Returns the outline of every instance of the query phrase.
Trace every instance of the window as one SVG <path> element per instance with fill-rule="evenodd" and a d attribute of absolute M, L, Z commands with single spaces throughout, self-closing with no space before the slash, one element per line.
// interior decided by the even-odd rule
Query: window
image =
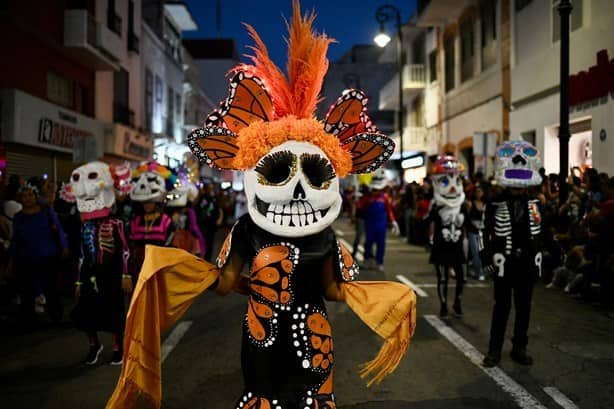
<path fill-rule="evenodd" d="M 145 129 L 150 132 L 152 127 L 153 111 L 153 76 L 151 71 L 146 68 L 145 73 Z"/>
<path fill-rule="evenodd" d="M 47 72 L 47 98 L 51 101 L 69 108 L 73 107 L 74 98 L 73 81 L 52 72 Z"/>
<path fill-rule="evenodd" d="M 175 96 L 175 117 L 177 121 L 181 116 L 181 95 L 178 93 L 176 93 Z"/>
<path fill-rule="evenodd" d="M 582 27 L 583 9 L 583 0 L 576 0 L 572 2 L 573 8 L 571 13 L 570 26 L 571 31 L 574 31 Z M 559 0 L 552 0 L 552 41 L 556 42 L 560 40 L 560 16 L 558 12 L 557 8 L 559 4 Z"/>
<path fill-rule="evenodd" d="M 496 0 L 482 0 L 480 3 L 481 29 L 482 65 L 482 70 L 484 70 L 495 64 L 497 59 L 497 45 L 496 41 L 497 35 L 496 10 Z"/>
<path fill-rule="evenodd" d="M 129 72 L 122 68 L 118 71 L 113 71 L 114 85 L 114 96 L 113 100 L 114 114 L 114 122 L 118 122 L 124 124 L 132 126 L 134 123 L 134 113 L 130 110 L 129 103 Z"/>
<path fill-rule="evenodd" d="M 181 42 L 181 38 L 180 34 L 170 21 L 165 18 L 164 23 L 163 37 L 167 50 L 176 61 L 181 62 L 180 48 Z"/>
<path fill-rule="evenodd" d="M 172 137 L 173 133 L 174 111 L 174 94 L 173 89 L 169 86 L 167 90 L 167 111 L 166 134 Z"/>
<path fill-rule="evenodd" d="M 460 25 L 461 55 L 461 82 L 464 82 L 473 76 L 474 66 L 474 37 L 473 33 L 474 25 L 474 21 L 471 16 L 463 21 Z"/>
<path fill-rule="evenodd" d="M 531 3 L 532 3 L 532 0 L 516 0 L 515 3 L 515 9 L 517 12 L 522 10 L 523 9 Z"/>
<path fill-rule="evenodd" d="M 522 140 L 523 140 L 532 144 L 533 145 L 535 145 L 536 141 L 536 132 L 535 130 L 531 130 L 531 131 L 522 132 L 521 135 Z"/>
<path fill-rule="evenodd" d="M 429 82 L 433 82 L 437 80 L 437 52 L 438 51 L 434 50 L 429 54 Z"/>
<path fill-rule="evenodd" d="M 122 27 L 122 20 L 120 16 L 116 14 L 115 9 L 115 0 L 108 0 L 107 7 L 107 25 L 109 29 L 121 37 Z"/>
<path fill-rule="evenodd" d="M 156 75 L 155 78 L 155 111 L 158 113 L 155 115 L 159 115 L 162 116 L 162 109 L 163 87 L 161 78 Z"/>
<path fill-rule="evenodd" d="M 444 46 L 445 68 L 445 90 L 449 91 L 454 88 L 455 61 L 454 48 L 454 37 L 455 36 L 451 35 L 444 39 Z"/>
<path fill-rule="evenodd" d="M 413 42 L 412 45 L 412 64 L 424 64 L 425 52 L 425 35 L 423 31 Z"/>

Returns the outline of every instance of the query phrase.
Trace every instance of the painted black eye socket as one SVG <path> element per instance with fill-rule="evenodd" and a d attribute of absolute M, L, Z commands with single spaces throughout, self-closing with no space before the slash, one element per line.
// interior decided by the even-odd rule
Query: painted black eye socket
<path fill-rule="evenodd" d="M 325 158 L 316 154 L 305 154 L 301 156 L 301 166 L 303 173 L 307 178 L 310 185 L 315 188 L 320 188 L 324 189 L 328 187 L 330 181 L 336 177 L 335 171 L 329 161 Z"/>
<path fill-rule="evenodd" d="M 152 177 L 147 177 L 147 182 L 152 183 L 156 183 L 158 180 L 159 179 L 155 176 L 150 176 Z"/>
<path fill-rule="evenodd" d="M 270 154 L 261 159 L 261 160 L 255 168 L 255 171 L 260 175 L 259 182 L 265 184 L 277 185 L 282 184 L 288 180 L 294 175 L 296 168 L 296 157 L 289 151 L 281 151 Z"/>
<path fill-rule="evenodd" d="M 80 174 L 76 173 L 72 175 L 72 181 L 77 182 L 80 180 Z"/>
<path fill-rule="evenodd" d="M 93 180 L 98 178 L 98 173 L 96 172 L 91 172 L 89 173 L 88 174 L 88 179 Z"/>

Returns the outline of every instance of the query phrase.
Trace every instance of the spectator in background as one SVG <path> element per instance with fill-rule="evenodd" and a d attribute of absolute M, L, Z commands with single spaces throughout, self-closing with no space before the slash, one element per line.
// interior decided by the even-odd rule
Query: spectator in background
<path fill-rule="evenodd" d="M 614 221 L 614 177 L 610 177 L 604 189 L 605 197 L 605 201 L 601 204 L 600 213 L 599 235 L 597 239 L 600 244 L 600 262 L 598 266 L 602 284 L 601 291 L 601 298 L 602 302 L 606 308 L 608 316 L 614 319 Z"/>
<path fill-rule="evenodd" d="M 35 306 L 40 309 L 44 304 L 53 322 L 58 323 L 62 320 L 63 310 L 58 283 L 59 270 L 58 265 L 60 258 L 65 258 L 68 254 L 68 243 L 62 227 L 56 214 L 52 208 L 40 204 L 38 196 L 38 189 L 32 185 L 26 183 L 19 192 L 20 201 L 23 207 L 22 211 L 16 214 L 13 221 L 13 238 L 9 251 L 9 269 L 16 275 L 21 300 L 22 324 L 29 325 L 34 324 Z"/>
<path fill-rule="evenodd" d="M 412 220 L 413 216 L 415 212 L 416 206 L 416 199 L 415 195 L 414 184 L 407 184 L 401 198 L 401 204 L 403 211 L 403 217 L 404 221 L 406 242 L 411 244 Z"/>
<path fill-rule="evenodd" d="M 205 260 L 211 261 L 213 256 L 213 244 L 217 228 L 222 225 L 224 215 L 223 212 L 218 205 L 218 200 L 216 196 L 213 184 L 210 183 L 205 186 L 205 191 L 196 210 L 198 223 L 205 240 L 206 249 L 205 252 Z"/>
<path fill-rule="evenodd" d="M 482 282 L 485 278 L 480 257 L 480 253 L 482 234 L 484 228 L 486 204 L 483 200 L 484 196 L 484 191 L 482 185 L 476 185 L 473 191 L 473 196 L 471 200 L 466 203 L 468 211 L 469 223 L 467 223 L 467 230 L 470 249 L 470 254 L 475 278 L 477 278 Z"/>
<path fill-rule="evenodd" d="M 352 215 L 352 219 L 355 224 L 355 235 L 352 252 L 352 257 L 356 260 L 356 255 L 358 251 L 358 247 L 361 243 L 365 234 L 365 216 L 364 209 L 359 208 L 358 204 L 362 198 L 369 195 L 369 189 L 367 185 L 363 184 L 360 187 L 360 191 L 355 193 L 355 204 L 353 205 L 354 209 Z"/>

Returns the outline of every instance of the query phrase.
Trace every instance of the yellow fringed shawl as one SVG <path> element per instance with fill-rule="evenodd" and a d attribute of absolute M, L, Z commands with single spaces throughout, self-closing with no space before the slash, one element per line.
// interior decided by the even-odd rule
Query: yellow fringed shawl
<path fill-rule="evenodd" d="M 158 247 L 147 245 L 145 252 L 145 258 L 133 296 L 127 318 L 124 336 L 124 360 L 121 374 L 115 390 L 106 406 L 107 409 L 122 409 L 139 407 L 160 409 L 161 392 L 160 335 L 169 328 L 184 314 L 196 297 L 213 284 L 219 275 L 219 271 L 214 265 L 180 249 Z"/>

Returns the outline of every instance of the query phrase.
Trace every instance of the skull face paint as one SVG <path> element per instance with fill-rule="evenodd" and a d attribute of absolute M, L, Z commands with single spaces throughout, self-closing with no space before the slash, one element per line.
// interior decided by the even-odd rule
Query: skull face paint
<path fill-rule="evenodd" d="M 529 143 L 525 141 L 508 141 L 498 146 L 496 151 L 495 162 L 495 178 L 500 185 L 506 187 L 515 187 L 519 188 L 541 184 L 542 180 L 539 174 L 539 170 L 541 163 L 539 150 Z"/>
<path fill-rule="evenodd" d="M 438 158 L 431 171 L 431 177 L 433 181 L 434 200 L 437 205 L 452 207 L 459 207 L 463 204 L 465 197 L 462 175 L 463 167 L 454 157 L 449 155 Z"/>
<path fill-rule="evenodd" d="M 77 204 L 77 208 L 84 220 L 103 217 L 109 214 L 115 201 L 114 182 L 108 165 L 102 162 L 91 162 L 74 170 L 71 176 L 70 189 L 76 200 Z"/>
<path fill-rule="evenodd" d="M 249 215 L 258 226 L 274 234 L 286 237 L 299 237 L 317 233 L 331 224 L 337 217 L 341 207 L 342 199 L 339 193 L 339 181 L 332 165 L 323 151 L 315 145 L 307 142 L 288 141 L 273 149 L 266 155 L 260 159 L 256 166 L 245 171 L 245 191 L 247 198 Z"/>
<path fill-rule="evenodd" d="M 194 201 L 198 194 L 198 188 L 192 183 L 188 182 L 186 183 L 177 183 L 174 189 L 167 194 L 167 200 L 166 207 L 185 207 L 189 201 Z"/>

